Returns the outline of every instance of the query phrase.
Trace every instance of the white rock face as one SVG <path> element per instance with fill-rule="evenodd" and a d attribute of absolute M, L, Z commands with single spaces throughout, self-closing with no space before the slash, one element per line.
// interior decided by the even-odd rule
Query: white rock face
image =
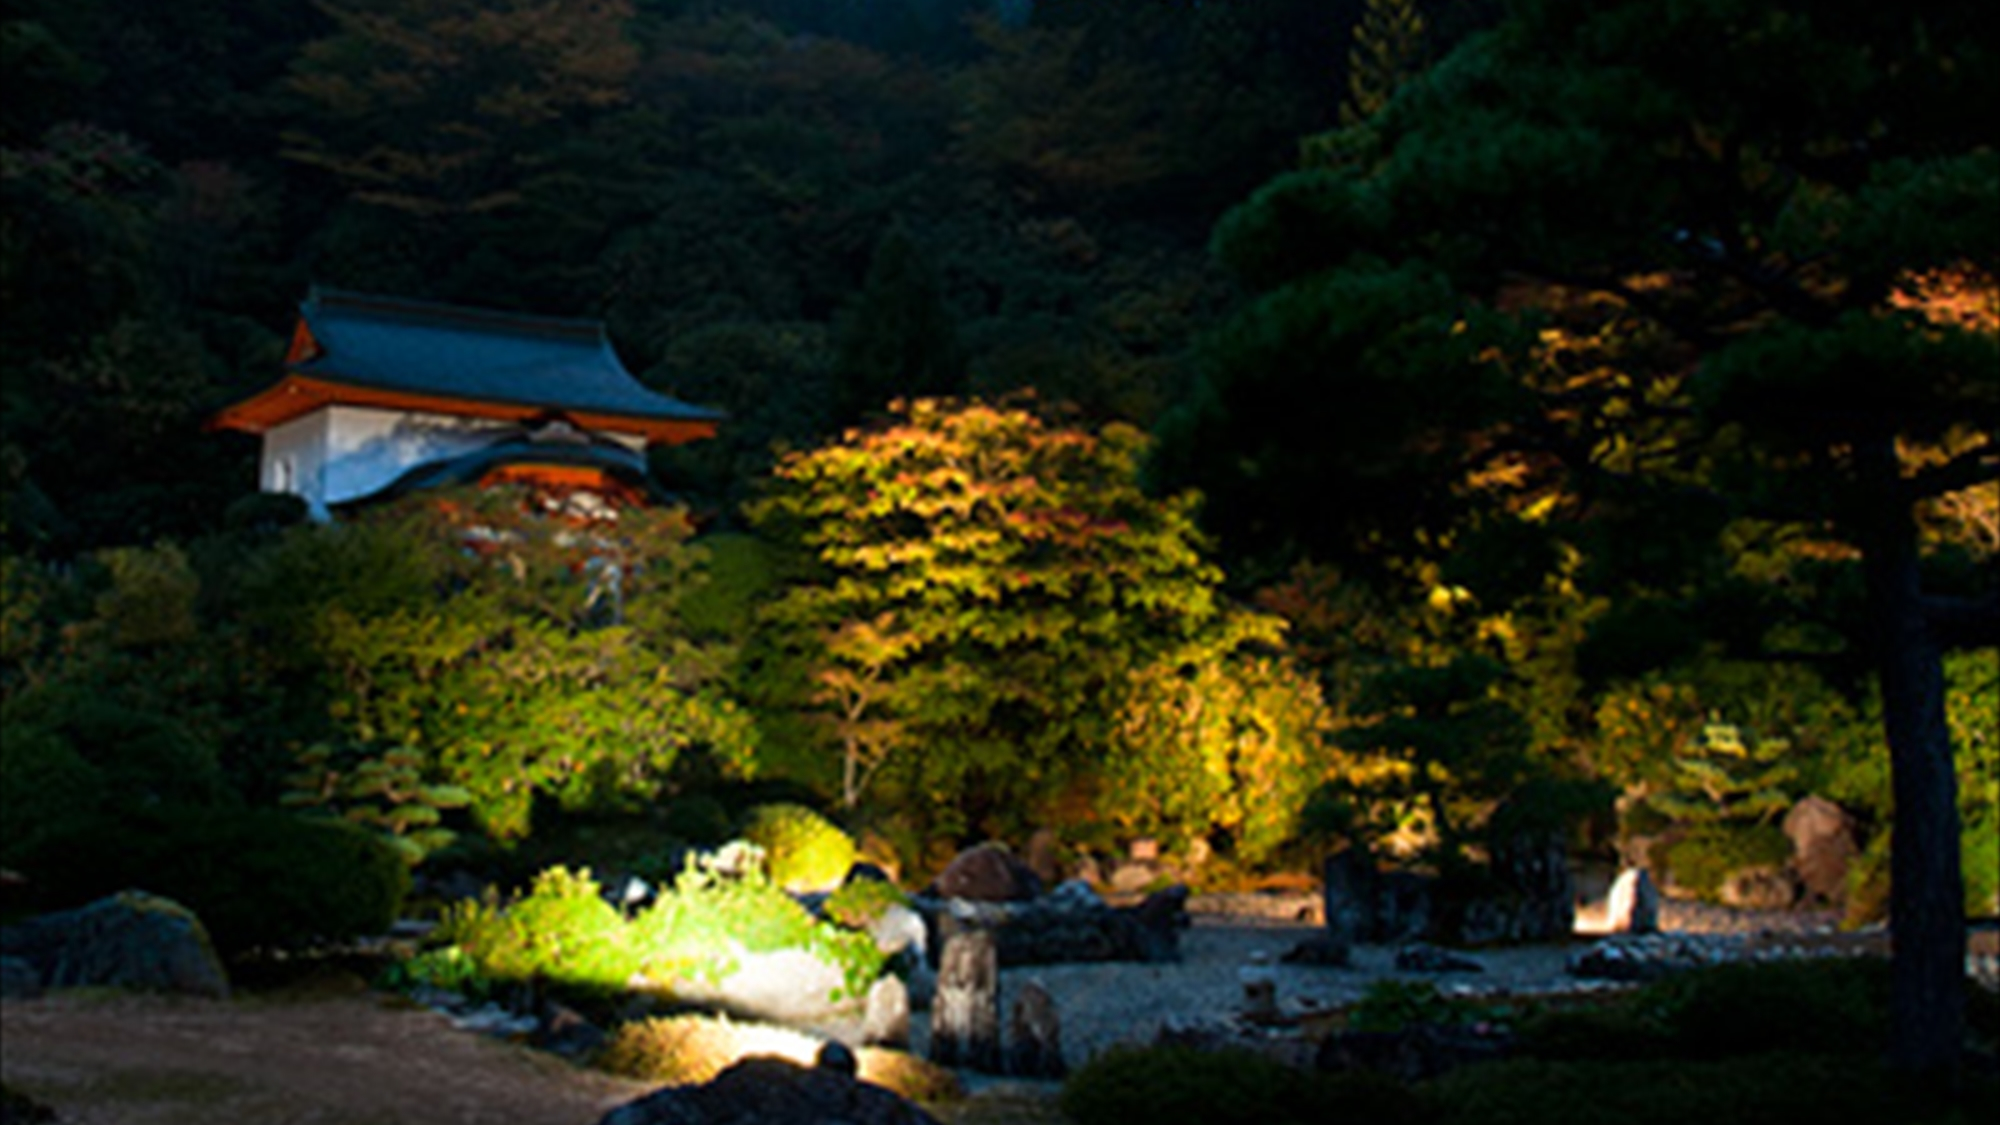
<path fill-rule="evenodd" d="M 1660 895 L 1649 874 L 1642 868 L 1633 867 L 1622 870 L 1610 889 L 1607 908 L 1608 933 L 1616 934 L 1651 934 L 1659 931 Z"/>

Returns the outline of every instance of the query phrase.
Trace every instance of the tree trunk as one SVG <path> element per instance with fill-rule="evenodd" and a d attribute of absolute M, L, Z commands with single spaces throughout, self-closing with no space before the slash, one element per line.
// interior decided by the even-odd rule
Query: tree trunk
<path fill-rule="evenodd" d="M 1946 718 L 1942 651 L 1924 612 L 1917 535 L 1907 504 L 1889 498 L 1900 475 L 1893 443 L 1884 441 L 1864 451 L 1863 473 L 1876 487 L 1873 525 L 1864 545 L 1886 737 L 1890 752 L 1894 816 L 1890 903 L 1893 950 L 1890 1063 L 1905 1077 L 1939 1092 L 1957 1089 L 1963 1053 L 1965 936 L 1960 831 L 1953 752 Z"/>

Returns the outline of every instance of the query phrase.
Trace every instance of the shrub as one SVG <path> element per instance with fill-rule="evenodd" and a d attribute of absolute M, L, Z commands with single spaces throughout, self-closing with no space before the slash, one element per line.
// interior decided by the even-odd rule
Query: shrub
<path fill-rule="evenodd" d="M 687 978 L 713 983 L 737 969 L 736 952 L 769 952 L 802 948 L 821 960 L 841 967 L 849 993 L 859 996 L 881 973 L 885 960 L 868 935 L 848 932 L 817 921 L 804 907 L 760 875 L 723 876 L 691 863 L 674 885 L 633 921 L 644 974 L 663 983 Z"/>
<path fill-rule="evenodd" d="M 1640 1012 L 1660 1021 L 1669 1031 L 1677 1054 L 1689 1058 L 1712 1058 L 1731 1054 L 1781 1050 L 1832 1053 L 1865 1053 L 1882 1047 L 1886 1035 L 1889 985 L 1889 964 L 1877 959 L 1818 959 L 1724 964 L 1673 976 L 1649 986 L 1636 999 Z"/>
<path fill-rule="evenodd" d="M 1665 860 L 1674 883 L 1694 891 L 1705 898 L 1713 899 L 1730 873 L 1749 868 L 1782 866 L 1791 855 L 1791 841 L 1774 824 L 1730 827 L 1718 824 L 1701 828 L 1672 844 L 1666 851 Z"/>
<path fill-rule="evenodd" d="M 231 956 L 257 949 L 301 949 L 383 932 L 393 922 L 410 885 L 410 874 L 396 852 L 367 831 L 336 820 L 298 817 L 277 811 L 201 808 L 130 811 L 116 817 L 82 822 L 48 838 L 21 865 L 39 888 L 60 888 L 60 898 L 39 902 L 44 907 L 76 905 L 126 888 L 140 888 L 181 902 L 201 919 L 222 955 Z"/>
<path fill-rule="evenodd" d="M 623 988 L 640 968 L 640 959 L 623 918 L 602 896 L 590 872 L 554 867 L 538 875 L 528 895 L 504 906 L 494 899 L 457 906 L 447 916 L 441 935 L 462 950 L 487 980 L 506 982 L 544 981 L 588 993 L 607 993 Z"/>
<path fill-rule="evenodd" d="M 79 822 L 90 820 L 100 812 L 105 787 L 102 772 L 80 756 L 66 741 L 45 728 L 10 728 L 0 743 L 0 824 L 7 826 L 0 838 L 0 863 L 16 864 L 34 853 L 47 837 Z"/>
<path fill-rule="evenodd" d="M 827 917 L 840 926 L 855 930 L 867 930 L 892 907 L 910 905 L 910 896 L 894 884 L 881 879 L 863 878 L 846 882 L 826 900 L 823 908 Z"/>
<path fill-rule="evenodd" d="M 1633 1004 L 1628 1002 L 1572 1009 L 1544 1009 L 1526 1018 L 1520 1028 L 1522 1053 L 1544 1060 L 1634 1061 L 1661 1057 L 1670 1053 L 1673 1041 L 1660 1022 L 1644 1018 Z"/>
<path fill-rule="evenodd" d="M 1300 1074 L 1272 1060 L 1246 1052 L 1208 1052 L 1185 1048 L 1120 1048 L 1098 1055 L 1072 1075 L 1061 1094 L 1061 1109 L 1079 1125 L 1150 1125 L 1170 1119 L 1204 1122 L 1211 1125 L 1271 1125 L 1292 1119 L 1285 1094 L 1300 1085 Z"/>
<path fill-rule="evenodd" d="M 787 803 L 757 805 L 746 814 L 742 835 L 748 841 L 764 849 L 771 881 L 789 891 L 821 891 L 839 886 L 853 864 L 857 849 L 851 837 L 823 816 L 802 805 Z"/>
<path fill-rule="evenodd" d="M 720 801 L 710 796 L 697 794 L 678 798 L 665 807 L 661 815 L 661 825 L 666 833 L 686 842 L 705 847 L 711 847 L 725 842 L 731 834 L 730 814 Z"/>
<path fill-rule="evenodd" d="M 1848 1125 L 1911 1125 L 1925 1119 L 1892 1094 L 1893 1085 L 1872 1059 L 1765 1052 L 1715 1061 L 1660 1060 L 1605 1062 L 1562 1062 L 1515 1060 L 1455 1070 L 1428 1085 L 1436 1125 L 1594 1125 L 1614 1121 L 1624 1125 L 1796 1125 L 1842 1122 Z"/>

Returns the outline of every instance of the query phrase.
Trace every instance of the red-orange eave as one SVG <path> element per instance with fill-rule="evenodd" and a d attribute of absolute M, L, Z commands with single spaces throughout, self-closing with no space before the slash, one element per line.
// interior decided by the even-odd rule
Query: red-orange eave
<path fill-rule="evenodd" d="M 546 407 L 418 394 L 358 386 L 293 374 L 262 392 L 222 410 L 209 420 L 210 429 L 233 429 L 257 434 L 326 406 L 340 405 L 426 412 L 524 422 L 548 414 Z M 565 416 L 584 429 L 637 434 L 657 443 L 677 444 L 714 436 L 717 424 L 710 421 L 659 419 L 620 414 L 564 411 Z"/>

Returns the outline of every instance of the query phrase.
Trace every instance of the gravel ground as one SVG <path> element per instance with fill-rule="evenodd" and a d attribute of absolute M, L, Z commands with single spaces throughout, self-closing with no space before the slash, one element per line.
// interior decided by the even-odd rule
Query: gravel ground
<path fill-rule="evenodd" d="M 1356 946 L 1348 968 L 1285 965 L 1280 958 L 1303 940 L 1321 932 L 1318 926 L 1275 919 L 1196 912 L 1181 937 L 1181 961 L 1161 964 L 1110 963 L 1021 966 L 1001 972 L 1001 1009 L 1004 1015 L 1024 982 L 1039 981 L 1058 1005 L 1066 1054 L 1073 1067 L 1116 1043 L 1152 1043 L 1163 1025 L 1225 1021 L 1240 1010 L 1243 991 L 1240 971 L 1260 958 L 1274 973 L 1279 1004 L 1286 1013 L 1301 1014 L 1343 1006 L 1361 999 L 1373 982 L 1385 978 L 1432 981 L 1445 991 L 1480 995 L 1567 992 L 1608 985 L 1578 980 L 1564 972 L 1569 957 L 1595 940 L 1585 929 L 1574 942 L 1474 951 L 1469 956 L 1485 967 L 1480 973 L 1418 974 L 1395 969 L 1396 946 Z M 1835 914 L 1752 912 L 1688 903 L 1662 903 L 1662 930 L 1668 933 L 1786 937 L 1830 935 L 1838 928 Z M 920 1012 L 913 1018 L 913 1036 L 921 1053 L 927 1041 L 927 1017 Z"/>

